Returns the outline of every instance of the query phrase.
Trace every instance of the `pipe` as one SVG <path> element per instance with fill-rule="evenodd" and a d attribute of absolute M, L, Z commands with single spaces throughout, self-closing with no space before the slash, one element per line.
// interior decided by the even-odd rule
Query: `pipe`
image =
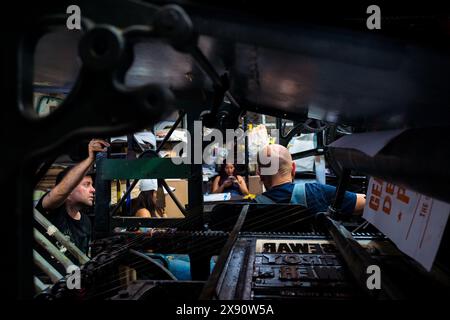
<path fill-rule="evenodd" d="M 59 280 L 63 278 L 63 276 L 52 266 L 40 255 L 37 251 L 33 250 L 33 255 L 34 261 L 39 268 L 50 277 L 50 278 L 53 283 L 57 283 Z"/>
<path fill-rule="evenodd" d="M 43 235 L 38 231 L 34 228 L 34 237 L 37 242 L 41 246 L 58 261 L 64 266 L 66 270 L 71 266 L 75 264 L 67 257 Z"/>
<path fill-rule="evenodd" d="M 38 293 L 43 291 L 48 288 L 49 285 L 43 283 L 40 279 L 35 276 L 34 279 L 34 283 L 36 292 Z"/>
<path fill-rule="evenodd" d="M 184 206 L 182 205 L 176 197 L 175 195 L 167 184 L 164 179 L 160 179 L 161 184 L 175 203 L 176 205 L 183 214 L 185 217 L 187 214 L 187 213 Z"/>
<path fill-rule="evenodd" d="M 46 229 L 48 234 L 53 237 L 65 247 L 79 262 L 82 265 L 91 260 L 63 234 L 49 221 L 38 211 L 34 208 L 34 218 L 42 227 Z"/>
<path fill-rule="evenodd" d="M 169 270 L 152 258 L 144 254 L 133 249 L 130 249 L 130 252 L 152 263 L 157 266 L 173 280 L 175 281 L 179 281 L 178 280 Z"/>

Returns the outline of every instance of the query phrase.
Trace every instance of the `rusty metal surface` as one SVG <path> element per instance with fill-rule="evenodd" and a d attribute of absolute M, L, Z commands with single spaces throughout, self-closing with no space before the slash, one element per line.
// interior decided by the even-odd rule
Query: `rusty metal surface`
<path fill-rule="evenodd" d="M 359 290 L 349 271 L 348 267 L 331 239 L 319 233 L 288 234 L 278 233 L 273 234 L 269 233 L 245 233 L 237 240 L 229 257 L 227 266 L 222 275 L 223 280 L 218 287 L 219 291 L 219 299 L 229 300 L 233 299 L 256 300 L 272 299 L 281 300 L 304 299 L 348 299 L 365 296 L 364 292 Z M 355 234 L 355 238 L 371 255 L 381 257 L 396 257 L 398 253 L 389 241 L 382 236 L 371 233 L 365 234 Z"/>

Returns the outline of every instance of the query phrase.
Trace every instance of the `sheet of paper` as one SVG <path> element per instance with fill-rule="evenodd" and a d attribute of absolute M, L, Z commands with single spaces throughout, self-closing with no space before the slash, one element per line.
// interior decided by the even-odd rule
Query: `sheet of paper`
<path fill-rule="evenodd" d="M 369 184 L 366 205 L 364 211 L 363 217 L 375 226 L 395 243 L 400 250 L 417 261 L 429 271 L 432 267 L 450 213 L 450 204 L 425 196 L 421 194 L 376 178 L 371 178 Z"/>
<path fill-rule="evenodd" d="M 393 139 L 402 133 L 405 129 L 400 129 L 396 130 L 390 130 L 374 132 L 362 133 L 357 133 L 343 136 L 330 144 L 329 147 L 355 149 L 373 157 L 387 145 Z"/>
<path fill-rule="evenodd" d="M 142 132 L 138 132 L 134 134 L 134 136 L 136 140 L 139 144 L 150 144 L 156 147 L 156 139 L 155 135 L 152 132 L 146 131 Z"/>
<path fill-rule="evenodd" d="M 204 195 L 204 202 L 224 201 L 226 201 L 231 199 L 231 193 L 216 193 L 212 194 Z"/>

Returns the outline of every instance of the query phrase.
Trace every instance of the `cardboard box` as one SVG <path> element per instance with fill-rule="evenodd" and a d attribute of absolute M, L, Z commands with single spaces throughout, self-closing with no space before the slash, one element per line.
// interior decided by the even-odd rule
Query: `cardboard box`
<path fill-rule="evenodd" d="M 180 203 L 185 206 L 188 202 L 188 181 L 181 179 L 166 179 L 167 184 L 171 187 L 174 187 L 175 189 L 174 193 Z M 166 205 L 165 212 L 169 218 L 183 218 L 184 216 L 170 196 L 170 195 L 166 194 L 165 197 Z"/>
<path fill-rule="evenodd" d="M 258 195 L 264 192 L 264 187 L 262 182 L 261 181 L 259 176 L 257 175 L 253 176 L 249 176 L 248 187 L 250 193 L 253 194 Z"/>

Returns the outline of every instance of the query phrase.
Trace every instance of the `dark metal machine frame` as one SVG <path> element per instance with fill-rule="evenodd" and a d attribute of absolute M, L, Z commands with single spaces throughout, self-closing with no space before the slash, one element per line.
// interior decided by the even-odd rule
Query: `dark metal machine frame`
<path fill-rule="evenodd" d="M 249 14 L 248 7 L 242 9 L 243 15 L 234 6 L 207 6 L 194 2 L 181 1 L 181 6 L 117 0 L 100 2 L 77 1 L 83 10 L 83 35 L 78 49 L 82 65 L 76 84 L 60 107 L 47 117 L 41 118 L 34 112 L 32 103 L 33 53 L 39 37 L 58 25 L 65 24 L 65 8 L 74 1 L 61 1 L 56 5 L 43 1 L 38 9 L 25 12 L 18 7 L 10 9 L 17 17 L 16 29 L 3 28 L 2 62 L 2 86 L 5 90 L 2 133 L 6 136 L 19 131 L 24 139 L 8 142 L 6 158 L 1 176 L 5 201 L 5 238 L 10 240 L 4 254 L 3 274 L 10 274 L 3 286 L 12 298 L 32 298 L 32 208 L 31 197 L 37 171 L 42 175 L 54 156 L 65 150 L 64 146 L 81 137 L 107 136 L 132 132 L 156 122 L 176 107 L 184 109 L 187 115 L 188 130 L 193 130 L 193 121 L 200 119 L 199 105 L 210 105 L 209 116 L 203 116 L 208 125 L 224 128 L 235 126 L 237 117 L 245 110 L 278 115 L 302 122 L 308 118 L 306 97 L 334 109 L 320 120 L 351 125 L 370 131 L 400 127 L 409 129 L 373 159 L 353 149 L 333 149 L 334 158 L 345 168 L 358 170 L 368 175 L 375 175 L 445 201 L 450 201 L 448 185 L 450 174 L 447 164 L 450 154 L 450 148 L 441 148 L 449 142 L 450 97 L 448 85 L 450 70 L 448 40 L 448 34 L 440 34 L 441 38 L 420 37 L 416 44 L 400 26 L 399 38 L 393 41 L 390 34 L 368 34 L 342 28 L 342 24 L 335 29 L 328 23 L 316 28 L 310 19 L 305 23 L 295 23 L 292 15 L 286 14 L 285 19 L 264 19 L 273 8 L 266 7 L 261 17 Z M 207 81 L 199 86 L 170 89 L 163 85 L 151 84 L 130 88 L 123 79 L 133 60 L 133 45 L 143 38 L 166 42 L 176 51 L 188 54 L 206 76 Z M 257 60 L 280 56 L 272 60 L 278 68 L 288 58 L 294 58 L 296 54 L 312 58 L 309 65 L 301 66 L 308 76 L 316 75 L 316 85 L 305 83 L 304 95 L 286 94 L 287 101 L 271 95 L 260 74 L 264 73 Z M 256 57 L 250 71 L 230 70 L 231 77 L 226 77 L 228 64 L 219 72 L 216 65 L 198 46 L 199 35 L 219 40 L 217 49 L 226 63 L 230 48 Z M 196 164 L 190 166 L 188 220 L 190 229 L 203 233 L 201 181 L 202 167 Z M 110 257 L 98 257 L 86 267 L 88 277 L 94 273 L 100 260 L 102 265 L 126 251 L 128 246 L 112 249 Z M 229 238 L 224 248 L 228 250 L 245 217 L 244 209 L 230 236 L 219 234 L 220 241 Z M 345 235 L 325 216 L 325 222 L 337 243 L 345 242 Z M 343 173 L 334 210 L 338 209 L 347 174 Z M 351 92 L 337 81 L 342 75 L 350 78 Z M 348 254 L 348 260 L 367 259 L 357 250 Z M 205 289 L 201 297 L 211 297 L 211 291 Z M 282 78 L 284 70 L 272 70 Z M 351 20 L 348 24 L 361 23 L 361 19 Z M 230 103 L 219 105 L 225 96 Z M 313 72 L 321 64 L 324 71 Z M 178 226 L 169 221 L 166 226 Z M 151 223 L 162 226 L 167 222 Z M 299 83 L 305 78 L 294 78 Z M 443 29 L 430 27 L 431 31 Z"/>

